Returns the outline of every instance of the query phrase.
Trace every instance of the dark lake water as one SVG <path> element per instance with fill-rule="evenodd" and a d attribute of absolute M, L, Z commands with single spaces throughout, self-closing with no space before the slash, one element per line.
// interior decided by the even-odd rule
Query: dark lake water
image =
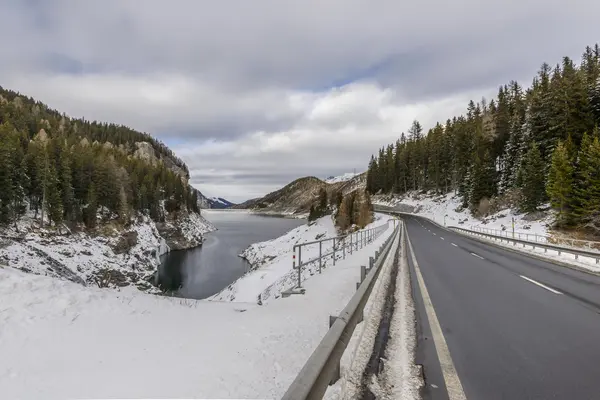
<path fill-rule="evenodd" d="M 239 256 L 248 246 L 254 243 L 272 239 L 280 236 L 292 229 L 305 223 L 305 220 L 256 215 L 233 211 L 208 211 L 203 214 L 218 230 L 208 233 L 202 246 L 193 249 L 171 252 L 161 256 L 161 265 L 159 269 L 159 284 L 177 296 L 199 299 L 203 299 L 217 293 L 241 276 L 249 269 L 249 264 Z"/>

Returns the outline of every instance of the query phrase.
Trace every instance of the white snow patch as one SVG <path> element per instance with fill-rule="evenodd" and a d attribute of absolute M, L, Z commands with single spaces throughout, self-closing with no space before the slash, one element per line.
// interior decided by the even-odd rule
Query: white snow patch
<path fill-rule="evenodd" d="M 11 268 L 0 268 L 0 392 L 4 398 L 36 399 L 93 398 L 280 398 L 328 330 L 329 315 L 336 315 L 345 307 L 355 291 L 361 267 L 392 232 L 392 227 L 372 243 L 305 282 L 306 294 L 294 296 L 260 306 L 256 304 L 200 301 L 149 295 L 129 287 L 117 291 L 86 287 L 66 281 L 21 272 Z"/>
<path fill-rule="evenodd" d="M 362 173 L 345 173 L 343 174 L 338 176 L 332 177 L 325 179 L 325 182 L 330 184 L 335 183 L 344 182 L 348 181 L 361 174 Z"/>

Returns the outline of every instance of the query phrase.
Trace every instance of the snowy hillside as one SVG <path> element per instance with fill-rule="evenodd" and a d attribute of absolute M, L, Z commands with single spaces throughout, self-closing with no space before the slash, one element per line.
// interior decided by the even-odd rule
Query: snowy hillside
<path fill-rule="evenodd" d="M 436 196 L 413 193 L 409 193 L 407 196 L 399 197 L 386 195 L 382 196 L 372 196 L 372 202 L 376 204 L 403 208 L 402 211 L 415 213 L 431 219 L 442 225 L 453 226 L 460 226 L 465 228 L 480 227 L 501 230 L 512 230 L 512 218 L 514 218 L 516 232 L 536 233 L 543 235 L 548 234 L 550 224 L 553 218 L 552 213 L 544 214 L 538 219 L 515 211 L 509 208 L 501 210 L 483 219 L 478 219 L 473 216 L 468 209 L 462 209 L 460 198 L 452 193 Z"/>
<path fill-rule="evenodd" d="M 325 181 L 325 182 L 331 184 L 336 183 L 349 181 L 350 180 L 356 176 L 360 175 L 362 173 L 346 173 L 341 175 L 333 177 L 334 176 L 328 177 Z"/>
<path fill-rule="evenodd" d="M 331 216 L 325 216 L 310 224 L 302 225 L 275 239 L 250 245 L 241 255 L 252 264 L 252 270 L 214 296 L 209 300 L 244 302 L 256 302 L 260 294 L 262 302 L 279 297 L 280 293 L 294 285 L 296 277 L 296 271 L 292 269 L 292 262 L 293 248 L 294 244 L 309 242 L 329 237 L 334 237 L 338 235 Z M 318 255 L 318 246 L 304 248 L 302 255 L 304 261 Z M 366 227 L 366 229 L 385 224 L 389 216 L 382 214 L 375 214 L 375 221 Z M 315 273 L 318 266 L 314 265 L 307 266 L 308 271 L 302 275 L 304 279 Z M 322 253 L 330 252 L 332 248 L 332 242 L 327 242 L 322 245 Z"/>
<path fill-rule="evenodd" d="M 219 197 L 212 197 L 208 199 L 208 202 L 210 206 L 210 208 L 215 209 L 223 209 L 231 207 L 235 205 L 235 203 L 233 203 L 223 198 Z"/>
<path fill-rule="evenodd" d="M 86 287 L 66 281 L 24 273 L 11 268 L 0 268 L 0 397 L 8 399 L 147 398 L 280 398 L 328 330 L 328 315 L 338 315 L 355 292 L 360 275 L 360 268 L 389 235 L 385 234 L 368 246 L 305 282 L 306 293 L 259 306 L 255 303 L 210 302 L 149 295 L 130 288 L 123 288 L 118 291 Z"/>
<path fill-rule="evenodd" d="M 191 214 L 177 222 L 176 228 L 168 223 L 157 224 L 145 216 L 123 232 L 106 227 L 102 235 L 95 236 L 84 233 L 77 233 L 60 235 L 48 230 L 32 229 L 32 221 L 25 218 L 20 222 L 18 232 L 11 228 L 5 231 L 0 238 L 0 263 L 26 272 L 70 280 L 74 282 L 98 286 L 117 287 L 133 285 L 145 290 L 157 290 L 150 284 L 160 262 L 159 256 L 169 251 L 169 241 L 172 245 L 193 247 L 200 244 L 205 233 L 215 229 L 212 224 L 197 214 Z M 173 232 L 172 238 L 167 234 Z"/>

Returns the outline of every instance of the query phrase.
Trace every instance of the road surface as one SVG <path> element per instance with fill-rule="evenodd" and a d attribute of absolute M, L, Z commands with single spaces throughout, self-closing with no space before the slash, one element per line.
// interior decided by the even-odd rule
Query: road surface
<path fill-rule="evenodd" d="M 426 383 L 423 396 L 427 399 L 600 399 L 600 278 L 492 246 L 444 229 L 425 219 L 410 216 L 405 218 L 408 235 L 414 251 L 409 257 L 417 317 L 418 338 L 417 363 L 423 364 Z"/>

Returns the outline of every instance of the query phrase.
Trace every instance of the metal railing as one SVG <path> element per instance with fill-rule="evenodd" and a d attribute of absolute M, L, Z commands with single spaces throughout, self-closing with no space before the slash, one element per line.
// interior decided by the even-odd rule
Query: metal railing
<path fill-rule="evenodd" d="M 470 230 L 493 235 L 506 237 L 541 243 L 546 243 L 558 245 L 565 245 L 574 248 L 596 249 L 600 249 L 600 242 L 596 241 L 584 240 L 555 236 L 544 235 L 538 234 L 504 230 L 499 230 L 481 227 L 470 226 Z"/>
<path fill-rule="evenodd" d="M 341 254 L 341 258 L 345 260 L 347 252 L 350 256 L 354 251 L 358 251 L 375 240 L 384 232 L 389 228 L 390 221 L 396 223 L 396 219 L 389 219 L 386 223 L 371 229 L 361 230 L 345 235 L 297 244 L 293 246 L 293 269 L 297 271 L 297 288 L 301 288 L 302 278 L 302 268 L 314 263 L 318 263 L 318 270 L 319 274 L 330 256 L 334 266 L 336 262 L 336 256 Z M 303 260 L 303 255 L 309 259 Z"/>
<path fill-rule="evenodd" d="M 600 252 L 581 249 L 580 248 L 560 246 L 547 242 L 539 242 L 516 238 L 511 235 L 508 236 L 504 235 L 500 235 L 493 233 L 489 233 L 481 231 L 476 231 L 454 226 L 449 226 L 448 228 L 456 231 L 468 234 L 490 238 L 496 240 L 511 242 L 515 245 L 520 244 L 524 246 L 532 246 L 534 250 L 537 247 L 543 248 L 545 251 L 550 250 L 557 251 L 560 256 L 562 253 L 573 254 L 576 260 L 581 256 L 587 257 L 595 259 L 597 265 L 600 263 Z"/>
<path fill-rule="evenodd" d="M 334 383 L 340 378 L 340 360 L 353 334 L 357 324 L 363 320 L 363 311 L 384 263 L 388 256 L 396 238 L 401 231 L 399 222 L 395 228 L 394 232 L 384 243 L 370 260 L 369 268 L 361 267 L 361 282 L 357 284 L 357 290 L 339 316 L 330 317 L 330 328 L 281 399 L 285 400 L 291 400 L 322 399 L 329 385 Z"/>

